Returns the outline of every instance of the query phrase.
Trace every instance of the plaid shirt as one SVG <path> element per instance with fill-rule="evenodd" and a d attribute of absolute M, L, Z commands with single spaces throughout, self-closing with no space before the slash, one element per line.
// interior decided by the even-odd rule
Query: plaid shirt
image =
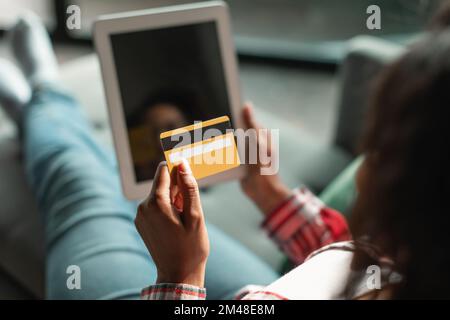
<path fill-rule="evenodd" d="M 336 242 L 348 240 L 351 238 L 346 220 L 341 214 L 325 206 L 315 195 L 305 188 L 294 189 L 292 195 L 270 214 L 266 218 L 262 224 L 269 237 L 275 241 L 283 252 L 297 265 L 301 264 L 310 254 L 326 245 Z M 184 284 L 156 284 L 142 290 L 141 298 L 147 300 L 175 300 L 190 299 L 201 300 L 206 298 L 206 289 Z M 264 291 L 264 287 L 254 286 L 246 286 L 236 294 L 235 299 L 254 300 L 282 300 L 286 298 L 275 293 Z"/>

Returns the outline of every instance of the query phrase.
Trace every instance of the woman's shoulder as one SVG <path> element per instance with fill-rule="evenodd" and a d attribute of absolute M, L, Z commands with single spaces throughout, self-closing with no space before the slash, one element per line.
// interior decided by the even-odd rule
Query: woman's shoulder
<path fill-rule="evenodd" d="M 334 299 L 343 291 L 349 272 L 354 250 L 353 251 L 354 244 L 351 242 L 342 242 L 329 245 L 318 250 L 312 253 L 306 261 L 292 270 L 276 281 L 265 288 L 266 291 L 273 292 L 292 300 L 315 299 Z"/>
<path fill-rule="evenodd" d="M 373 284 L 377 284 L 377 278 L 375 282 L 370 278 L 378 276 L 372 267 L 358 271 L 352 270 L 352 261 L 356 250 L 363 250 L 364 253 L 372 257 L 374 261 L 380 261 L 380 264 L 375 266 L 379 268 L 380 284 L 380 288 L 387 284 L 381 279 L 383 274 L 390 272 L 389 263 L 386 259 L 381 258 L 375 247 L 362 243 L 356 243 L 352 241 L 347 241 L 330 244 L 314 252 L 300 265 L 264 289 L 267 291 L 276 293 L 289 299 L 299 300 L 304 299 L 340 299 L 350 276 L 354 275 L 355 272 L 362 272 L 355 297 L 367 294 L 374 289 Z"/>

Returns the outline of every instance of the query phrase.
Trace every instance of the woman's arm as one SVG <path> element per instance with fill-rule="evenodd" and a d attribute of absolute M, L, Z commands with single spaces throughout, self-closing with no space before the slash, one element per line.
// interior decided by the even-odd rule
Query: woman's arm
<path fill-rule="evenodd" d="M 184 162 L 176 168 L 174 179 L 171 179 L 166 165 L 162 163 L 158 168 L 149 197 L 140 205 L 136 219 L 136 226 L 156 265 L 158 272 L 157 282 L 142 291 L 142 299 L 205 299 L 206 291 L 203 287 L 206 261 L 209 253 L 209 243 L 198 191 L 198 187 L 187 162 Z M 266 216 L 263 225 L 270 235 L 294 262 L 300 263 L 313 251 L 332 242 L 349 239 L 350 237 L 345 219 L 338 213 L 325 207 L 314 195 L 304 188 L 291 191 L 283 185 L 277 175 L 261 176 L 258 164 L 250 167 L 249 174 L 243 179 L 241 184 L 244 191 L 255 203 Z M 246 123 L 254 126 L 251 109 L 247 106 L 244 116 Z M 272 294 L 263 292 L 258 298 L 281 299 Z M 263 143 L 270 144 L 270 136 L 263 139 L 259 136 L 257 141 L 259 145 Z M 183 263 L 172 263 L 178 261 Z"/>
<path fill-rule="evenodd" d="M 295 264 L 300 264 L 313 252 L 328 244 L 341 241 L 350 240 L 351 236 L 345 218 L 338 212 L 325 206 L 312 192 L 305 188 L 298 188 L 293 191 L 291 195 L 269 214 L 266 217 L 262 225 L 268 234 Z"/>
<path fill-rule="evenodd" d="M 299 264 L 311 253 L 325 245 L 339 241 L 347 240 L 351 238 L 345 218 L 339 213 L 327 207 L 313 194 L 305 188 L 300 188 L 292 191 L 284 185 L 278 174 L 268 175 L 263 175 L 261 170 L 263 166 L 259 160 L 257 163 L 249 165 L 246 177 L 241 182 L 241 186 L 244 192 L 259 208 L 265 217 L 262 225 L 269 235 L 289 257 L 294 263 Z M 271 140 L 271 136 L 266 133 L 258 123 L 255 118 L 252 106 L 247 103 L 244 107 L 243 119 L 247 129 L 252 129 L 257 132 L 256 141 L 258 148 L 267 152 L 272 160 L 278 156 Z"/>

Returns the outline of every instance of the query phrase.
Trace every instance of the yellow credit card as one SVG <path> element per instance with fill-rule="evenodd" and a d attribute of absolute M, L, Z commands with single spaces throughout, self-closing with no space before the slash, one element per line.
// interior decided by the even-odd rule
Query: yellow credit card
<path fill-rule="evenodd" d="M 184 159 L 188 161 L 192 170 L 193 174 L 196 179 L 201 179 L 239 166 L 240 162 L 239 155 L 228 115 L 217 118 L 201 122 L 197 122 L 192 125 L 161 133 L 160 138 L 165 157 L 170 171 Z"/>

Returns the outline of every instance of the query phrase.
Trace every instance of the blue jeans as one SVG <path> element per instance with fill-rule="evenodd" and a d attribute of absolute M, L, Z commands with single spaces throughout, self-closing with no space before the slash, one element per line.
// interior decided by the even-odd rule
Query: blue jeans
<path fill-rule="evenodd" d="M 97 144 L 92 135 L 91 130 L 77 102 L 69 95 L 58 89 L 50 87 L 36 91 L 24 114 L 24 137 L 25 160 L 28 179 L 35 193 L 45 224 L 47 256 L 46 264 L 46 296 L 50 299 L 137 299 L 142 288 L 154 283 L 156 276 L 156 268 L 134 225 L 136 203 L 128 201 L 122 195 L 116 163 L 114 155 Z M 211 253 L 207 264 L 205 284 L 209 299 L 227 299 L 246 284 L 268 284 L 280 276 L 247 249 L 212 225 L 208 225 L 211 247 Z M 79 266 L 81 273 L 81 289 L 70 290 L 67 285 L 68 276 L 67 268 L 72 265 Z"/>

